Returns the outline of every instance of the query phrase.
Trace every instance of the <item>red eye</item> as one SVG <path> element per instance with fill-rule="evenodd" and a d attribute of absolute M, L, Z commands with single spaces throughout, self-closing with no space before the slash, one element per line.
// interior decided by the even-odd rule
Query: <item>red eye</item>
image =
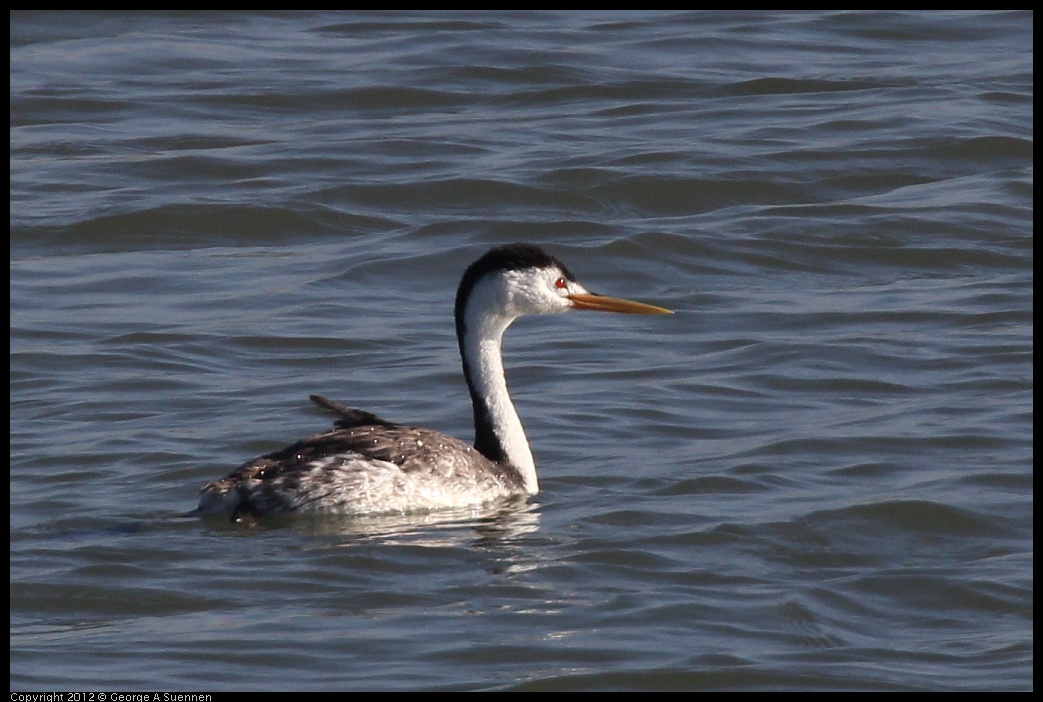
<path fill-rule="evenodd" d="M 562 277 L 559 277 L 554 284 L 557 289 L 565 289 L 568 287 L 566 279 Z"/>

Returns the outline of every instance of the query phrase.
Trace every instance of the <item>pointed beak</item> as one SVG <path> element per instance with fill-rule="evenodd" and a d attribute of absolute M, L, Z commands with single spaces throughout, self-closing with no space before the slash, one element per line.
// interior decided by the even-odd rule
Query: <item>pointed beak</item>
<path fill-rule="evenodd" d="M 634 314 L 670 314 L 674 311 L 665 308 L 634 301 L 595 294 L 577 294 L 568 294 L 568 299 L 572 300 L 574 309 Z"/>

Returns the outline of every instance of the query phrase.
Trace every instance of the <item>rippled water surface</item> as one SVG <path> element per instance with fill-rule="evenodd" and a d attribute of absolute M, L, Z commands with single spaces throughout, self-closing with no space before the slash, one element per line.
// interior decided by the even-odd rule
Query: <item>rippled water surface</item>
<path fill-rule="evenodd" d="M 11 14 L 10 243 L 11 343 L 11 688 L 18 690 L 818 689 L 1026 690 L 1033 688 L 1032 388 L 1033 18 L 1031 13 L 432 12 Z M 462 513 L 345 519 L 285 519 L 251 527 L 187 518 L 199 486 L 253 456 L 330 425 L 306 400 L 313 391 L 397 419 L 471 438 L 470 413 L 452 329 L 451 302 L 461 270 L 491 244 L 533 240 L 564 260 L 588 288 L 675 308 L 671 317 L 572 315 L 518 321 L 505 340 L 510 382 L 540 467 L 542 493 L 527 502 Z"/>

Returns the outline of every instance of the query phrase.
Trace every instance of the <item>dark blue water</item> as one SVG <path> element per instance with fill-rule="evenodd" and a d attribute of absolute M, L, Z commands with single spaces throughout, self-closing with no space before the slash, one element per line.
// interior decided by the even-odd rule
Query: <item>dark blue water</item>
<path fill-rule="evenodd" d="M 99 13 L 11 13 L 11 689 L 44 691 L 252 690 L 717 689 L 1029 690 L 1033 687 L 1032 379 L 1033 17 L 1030 12 L 441 12 Z M 492 244 L 533 240 L 564 260 L 588 288 L 675 308 L 673 317 L 560 316 L 518 321 L 505 338 L 508 376 L 540 469 L 541 493 L 523 505 L 437 515 L 280 521 L 249 527 L 187 519 L 199 487 L 247 459 L 330 425 L 306 400 L 311 392 L 470 439 L 471 417 L 452 330 L 451 301 L 462 269 Z"/>

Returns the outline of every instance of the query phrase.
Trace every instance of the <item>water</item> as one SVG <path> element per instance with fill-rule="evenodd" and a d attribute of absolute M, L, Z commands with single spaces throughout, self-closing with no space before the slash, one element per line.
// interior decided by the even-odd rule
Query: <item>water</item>
<path fill-rule="evenodd" d="M 11 689 L 83 691 L 338 689 L 1032 689 L 1032 218 L 1033 14 L 1025 12 L 846 13 L 476 12 L 417 13 L 13 13 L 11 17 Z M 673 317 L 638 318 L 585 314 L 519 321 L 506 337 L 507 371 L 541 471 L 542 493 L 525 504 L 443 515 L 279 521 L 253 528 L 186 518 L 200 486 L 248 458 L 330 425 L 305 399 L 310 391 L 469 439 L 470 415 L 451 328 L 451 299 L 462 268 L 491 244 L 535 240 L 563 259 L 589 288 L 672 307 Z"/>

